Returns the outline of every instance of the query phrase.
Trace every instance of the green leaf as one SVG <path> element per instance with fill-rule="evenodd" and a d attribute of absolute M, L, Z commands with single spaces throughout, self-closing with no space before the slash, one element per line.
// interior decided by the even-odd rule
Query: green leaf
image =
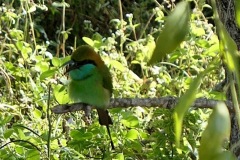
<path fill-rule="evenodd" d="M 40 79 L 41 81 L 47 79 L 45 78 L 52 77 L 54 74 L 55 76 L 55 72 L 58 70 L 56 69 L 51 69 L 53 70 L 49 70 L 44 72 L 40 75 Z"/>
<path fill-rule="evenodd" d="M 31 13 L 36 11 L 36 6 L 33 2 L 33 5 L 29 8 L 28 13 Z"/>
<path fill-rule="evenodd" d="M 126 70 L 126 66 L 125 68 L 124 65 L 118 61 L 114 60 L 111 60 L 110 62 L 111 66 L 112 66 L 118 70 L 122 72 L 124 72 Z"/>
<path fill-rule="evenodd" d="M 41 119 L 42 115 L 42 112 L 39 110 L 35 108 L 33 112 L 33 114 L 34 118 L 39 119 Z"/>
<path fill-rule="evenodd" d="M 17 41 L 16 43 L 17 49 L 21 51 L 23 48 L 23 41 Z"/>
<path fill-rule="evenodd" d="M 52 61 L 53 66 L 58 67 L 61 65 L 61 59 L 56 57 L 54 57 L 53 56 Z"/>
<path fill-rule="evenodd" d="M 186 35 L 188 32 L 189 28 L 190 12 L 189 3 L 185 1 L 184 1 L 177 4 L 175 9 L 166 20 L 166 23 L 161 33 L 160 33 L 156 43 L 156 47 L 150 60 L 149 63 L 150 64 L 160 61 L 165 55 L 171 52 L 177 48 L 184 39 Z"/>
<path fill-rule="evenodd" d="M 117 157 L 113 159 L 115 160 L 124 160 L 124 156 L 123 153 L 119 153 L 115 156 Z"/>
<path fill-rule="evenodd" d="M 179 101 L 174 110 L 173 116 L 175 124 L 174 123 L 175 134 L 176 146 L 178 147 L 180 143 L 182 128 L 182 124 L 184 116 L 187 111 L 191 106 L 194 101 L 195 101 L 197 93 L 203 77 L 213 70 L 217 68 L 216 67 L 210 65 L 207 69 L 198 75 L 191 83 L 189 88 L 186 92 L 179 100 Z"/>
<path fill-rule="evenodd" d="M 14 131 L 14 129 L 7 129 L 4 133 L 4 138 L 6 139 L 10 138 L 10 137 Z"/>
<path fill-rule="evenodd" d="M 59 149 L 59 144 L 57 139 L 55 139 L 51 141 L 51 149 L 56 150 L 58 147 Z"/>
<path fill-rule="evenodd" d="M 237 46 L 233 39 L 230 36 L 221 22 L 219 20 L 217 27 L 219 32 L 220 40 L 220 49 L 224 54 L 225 62 L 228 66 L 229 69 L 233 71 L 236 69 L 238 69 L 237 63 L 238 58 L 237 51 Z"/>
<path fill-rule="evenodd" d="M 0 126 L 4 125 L 11 121 L 14 116 L 12 115 L 6 114 L 3 118 L 2 120 L 1 118 L 0 125 Z"/>
<path fill-rule="evenodd" d="M 223 151 L 223 152 L 219 154 L 215 157 L 214 156 L 213 160 L 237 160 L 237 159 L 233 153 L 229 151 Z"/>
<path fill-rule="evenodd" d="M 228 109 L 224 103 L 219 103 L 213 110 L 213 111 L 210 117 L 209 116 L 208 124 L 205 130 L 202 134 L 201 143 L 199 150 L 199 156 L 200 160 L 211 160 L 215 157 L 221 154 L 222 154 L 223 150 L 222 145 L 224 140 L 228 139 L 230 135 L 230 131 L 231 127 L 230 118 Z"/>
<path fill-rule="evenodd" d="M 94 46 L 94 41 L 91 39 L 87 37 L 83 37 L 83 39 L 82 37 L 83 41 L 87 43 L 88 45 L 93 46 Z"/>
<path fill-rule="evenodd" d="M 92 139 L 93 135 L 91 132 L 86 132 L 85 130 L 81 129 L 79 130 L 73 130 L 70 132 L 70 136 L 75 140 L 85 141 L 88 140 Z"/>
<path fill-rule="evenodd" d="M 71 60 L 71 56 L 67 56 L 63 58 L 59 58 L 59 61 L 57 62 L 56 63 L 58 64 L 58 63 L 60 63 L 59 67 L 64 67 L 66 63 Z M 60 62 L 59 62 L 60 61 Z"/>
<path fill-rule="evenodd" d="M 121 121 L 125 126 L 130 128 L 133 127 L 137 127 L 139 125 L 139 121 L 137 117 L 133 116 L 129 116 L 127 117 L 122 119 Z"/>
<path fill-rule="evenodd" d="M 26 154 L 26 160 L 37 160 L 41 159 L 40 156 L 40 154 L 38 150 L 34 149 L 31 149 L 27 151 Z"/>
<path fill-rule="evenodd" d="M 239 0 L 235 0 L 235 12 L 236 18 L 236 22 L 239 28 L 240 28 L 240 1 Z"/>
<path fill-rule="evenodd" d="M 200 86 L 203 75 L 204 74 L 199 74 L 197 78 L 196 77 L 190 85 L 190 87 L 182 97 L 180 98 L 178 103 L 175 108 L 174 115 L 173 113 L 175 124 L 175 131 L 176 145 L 179 146 L 182 129 L 182 125 L 183 119 L 185 114 L 192 104 L 196 98 L 196 95 L 198 91 L 199 86 Z"/>
<path fill-rule="evenodd" d="M 140 153 L 141 152 L 142 152 L 143 147 L 141 143 L 139 141 L 135 140 L 133 141 L 131 141 L 125 144 L 126 146 L 127 144 L 128 148 L 132 148 L 132 150 L 133 150 Z"/>
<path fill-rule="evenodd" d="M 136 129 L 131 129 L 127 132 L 126 137 L 127 138 L 131 140 L 133 140 L 138 139 L 139 133 Z"/>
<path fill-rule="evenodd" d="M 69 97 L 65 88 L 65 86 L 59 84 L 55 86 L 53 90 L 53 93 L 56 100 L 59 104 L 65 104 L 69 102 L 69 100 L 70 102 Z"/>
<path fill-rule="evenodd" d="M 53 2 L 52 5 L 53 6 L 57 8 L 65 6 L 66 7 L 70 7 L 70 5 L 68 3 L 64 2 Z"/>

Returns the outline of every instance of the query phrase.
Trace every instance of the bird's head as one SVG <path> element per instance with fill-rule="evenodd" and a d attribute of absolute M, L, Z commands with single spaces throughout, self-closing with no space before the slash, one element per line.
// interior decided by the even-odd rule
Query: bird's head
<path fill-rule="evenodd" d="M 104 63 L 99 55 L 95 52 L 93 48 L 87 45 L 83 45 L 79 47 L 72 53 L 71 60 L 67 62 L 62 66 L 64 66 L 68 65 L 68 66 L 65 73 L 70 72 L 70 71 L 78 68 L 86 64 L 92 64 L 96 66 L 96 67 L 100 67 L 105 64 Z"/>
<path fill-rule="evenodd" d="M 101 63 L 102 61 L 99 55 L 95 52 L 93 48 L 87 45 L 83 45 L 79 47 L 73 52 L 73 53 L 71 57 L 71 61 L 72 60 L 76 62 L 87 61 L 85 60 L 94 61 L 96 63 Z"/>

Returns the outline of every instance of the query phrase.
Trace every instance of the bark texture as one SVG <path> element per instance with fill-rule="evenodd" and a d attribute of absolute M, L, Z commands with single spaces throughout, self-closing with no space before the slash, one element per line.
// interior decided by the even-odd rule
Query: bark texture
<path fill-rule="evenodd" d="M 220 19 L 226 28 L 228 32 L 233 39 L 236 43 L 238 48 L 239 51 L 240 49 L 240 29 L 237 27 L 235 19 L 235 7 L 234 0 L 216 0 Z M 235 112 L 231 112 L 230 114 L 231 118 L 231 129 L 230 144 L 230 148 L 240 140 L 240 132 L 237 121 L 236 117 Z M 240 145 L 233 150 L 234 153 L 238 158 L 240 160 Z M 226 84 L 228 84 L 229 80 L 229 75 L 230 73 L 226 69 Z M 230 91 L 228 91 L 227 94 L 228 100 L 230 100 L 232 99 L 230 93 Z M 225 67 L 224 67 L 225 69 L 227 68 Z"/>

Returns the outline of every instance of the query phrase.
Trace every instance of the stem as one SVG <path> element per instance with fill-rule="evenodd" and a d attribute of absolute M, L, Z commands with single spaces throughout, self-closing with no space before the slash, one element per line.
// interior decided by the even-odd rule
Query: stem
<path fill-rule="evenodd" d="M 122 5 L 121 0 L 118 0 L 119 6 L 120 17 L 121 23 L 121 29 L 122 33 L 124 33 L 123 26 L 123 18 Z M 120 41 L 120 51 L 122 55 L 123 53 L 123 41 L 122 36 L 121 34 Z"/>
<path fill-rule="evenodd" d="M 62 47 L 62 53 L 64 58 L 65 56 L 65 44 L 66 40 L 64 35 L 66 34 L 65 31 L 65 0 L 63 0 L 62 3 L 64 3 L 63 6 L 62 21 L 62 31 L 63 35 L 61 36 L 63 36 Z"/>
<path fill-rule="evenodd" d="M 231 76 L 230 85 L 232 97 L 233 106 L 235 111 L 235 114 L 237 119 L 238 125 L 239 130 L 240 128 L 240 114 L 238 100 L 237 94 L 234 81 L 232 73 Z"/>
<path fill-rule="evenodd" d="M 0 149 L 4 148 L 6 146 L 11 143 L 20 142 L 28 143 L 29 144 L 33 146 L 40 152 L 41 151 L 36 145 L 29 141 L 25 140 L 13 140 L 9 142 L 8 142 L 5 144 L 1 146 L 0 145 Z"/>
<path fill-rule="evenodd" d="M 48 153 L 47 151 L 48 155 L 48 159 L 50 160 L 51 148 L 50 143 L 51 145 L 51 135 L 52 127 L 51 122 L 50 107 L 50 96 L 51 90 L 51 86 L 49 83 L 48 90 L 48 98 L 47 109 L 47 113 L 48 127 L 48 136 L 47 145 Z"/>
<path fill-rule="evenodd" d="M 30 29 L 32 33 L 32 39 L 34 43 L 34 48 L 37 49 L 36 48 L 37 44 L 36 43 L 36 39 L 34 29 L 34 24 L 32 20 L 31 15 L 29 11 L 30 8 L 29 7 L 28 2 L 26 2 L 26 6 L 29 19 L 30 23 L 29 22 L 30 26 L 31 29 Z M 36 50 L 35 50 L 33 53 L 35 56 L 35 53 L 38 51 Z"/>

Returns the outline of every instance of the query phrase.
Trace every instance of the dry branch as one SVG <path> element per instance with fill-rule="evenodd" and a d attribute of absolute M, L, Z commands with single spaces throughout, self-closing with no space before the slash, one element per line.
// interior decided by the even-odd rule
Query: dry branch
<path fill-rule="evenodd" d="M 178 98 L 174 97 L 163 97 L 159 98 L 117 98 L 111 99 L 110 104 L 107 109 L 116 108 L 124 108 L 140 106 L 143 107 L 156 107 L 168 109 L 173 109 L 176 105 L 178 102 Z M 57 105 L 52 108 L 52 112 L 56 114 L 61 114 L 69 112 L 73 112 L 82 110 L 86 110 L 87 106 L 89 106 L 88 104 L 80 103 L 74 103 L 72 104 L 61 104 Z M 218 102 L 220 102 L 221 101 L 204 98 L 197 98 L 192 106 L 193 109 L 204 108 L 211 108 L 215 107 Z M 228 101 L 225 101 L 225 104 L 228 106 L 229 112 L 234 112 L 232 102 Z"/>

